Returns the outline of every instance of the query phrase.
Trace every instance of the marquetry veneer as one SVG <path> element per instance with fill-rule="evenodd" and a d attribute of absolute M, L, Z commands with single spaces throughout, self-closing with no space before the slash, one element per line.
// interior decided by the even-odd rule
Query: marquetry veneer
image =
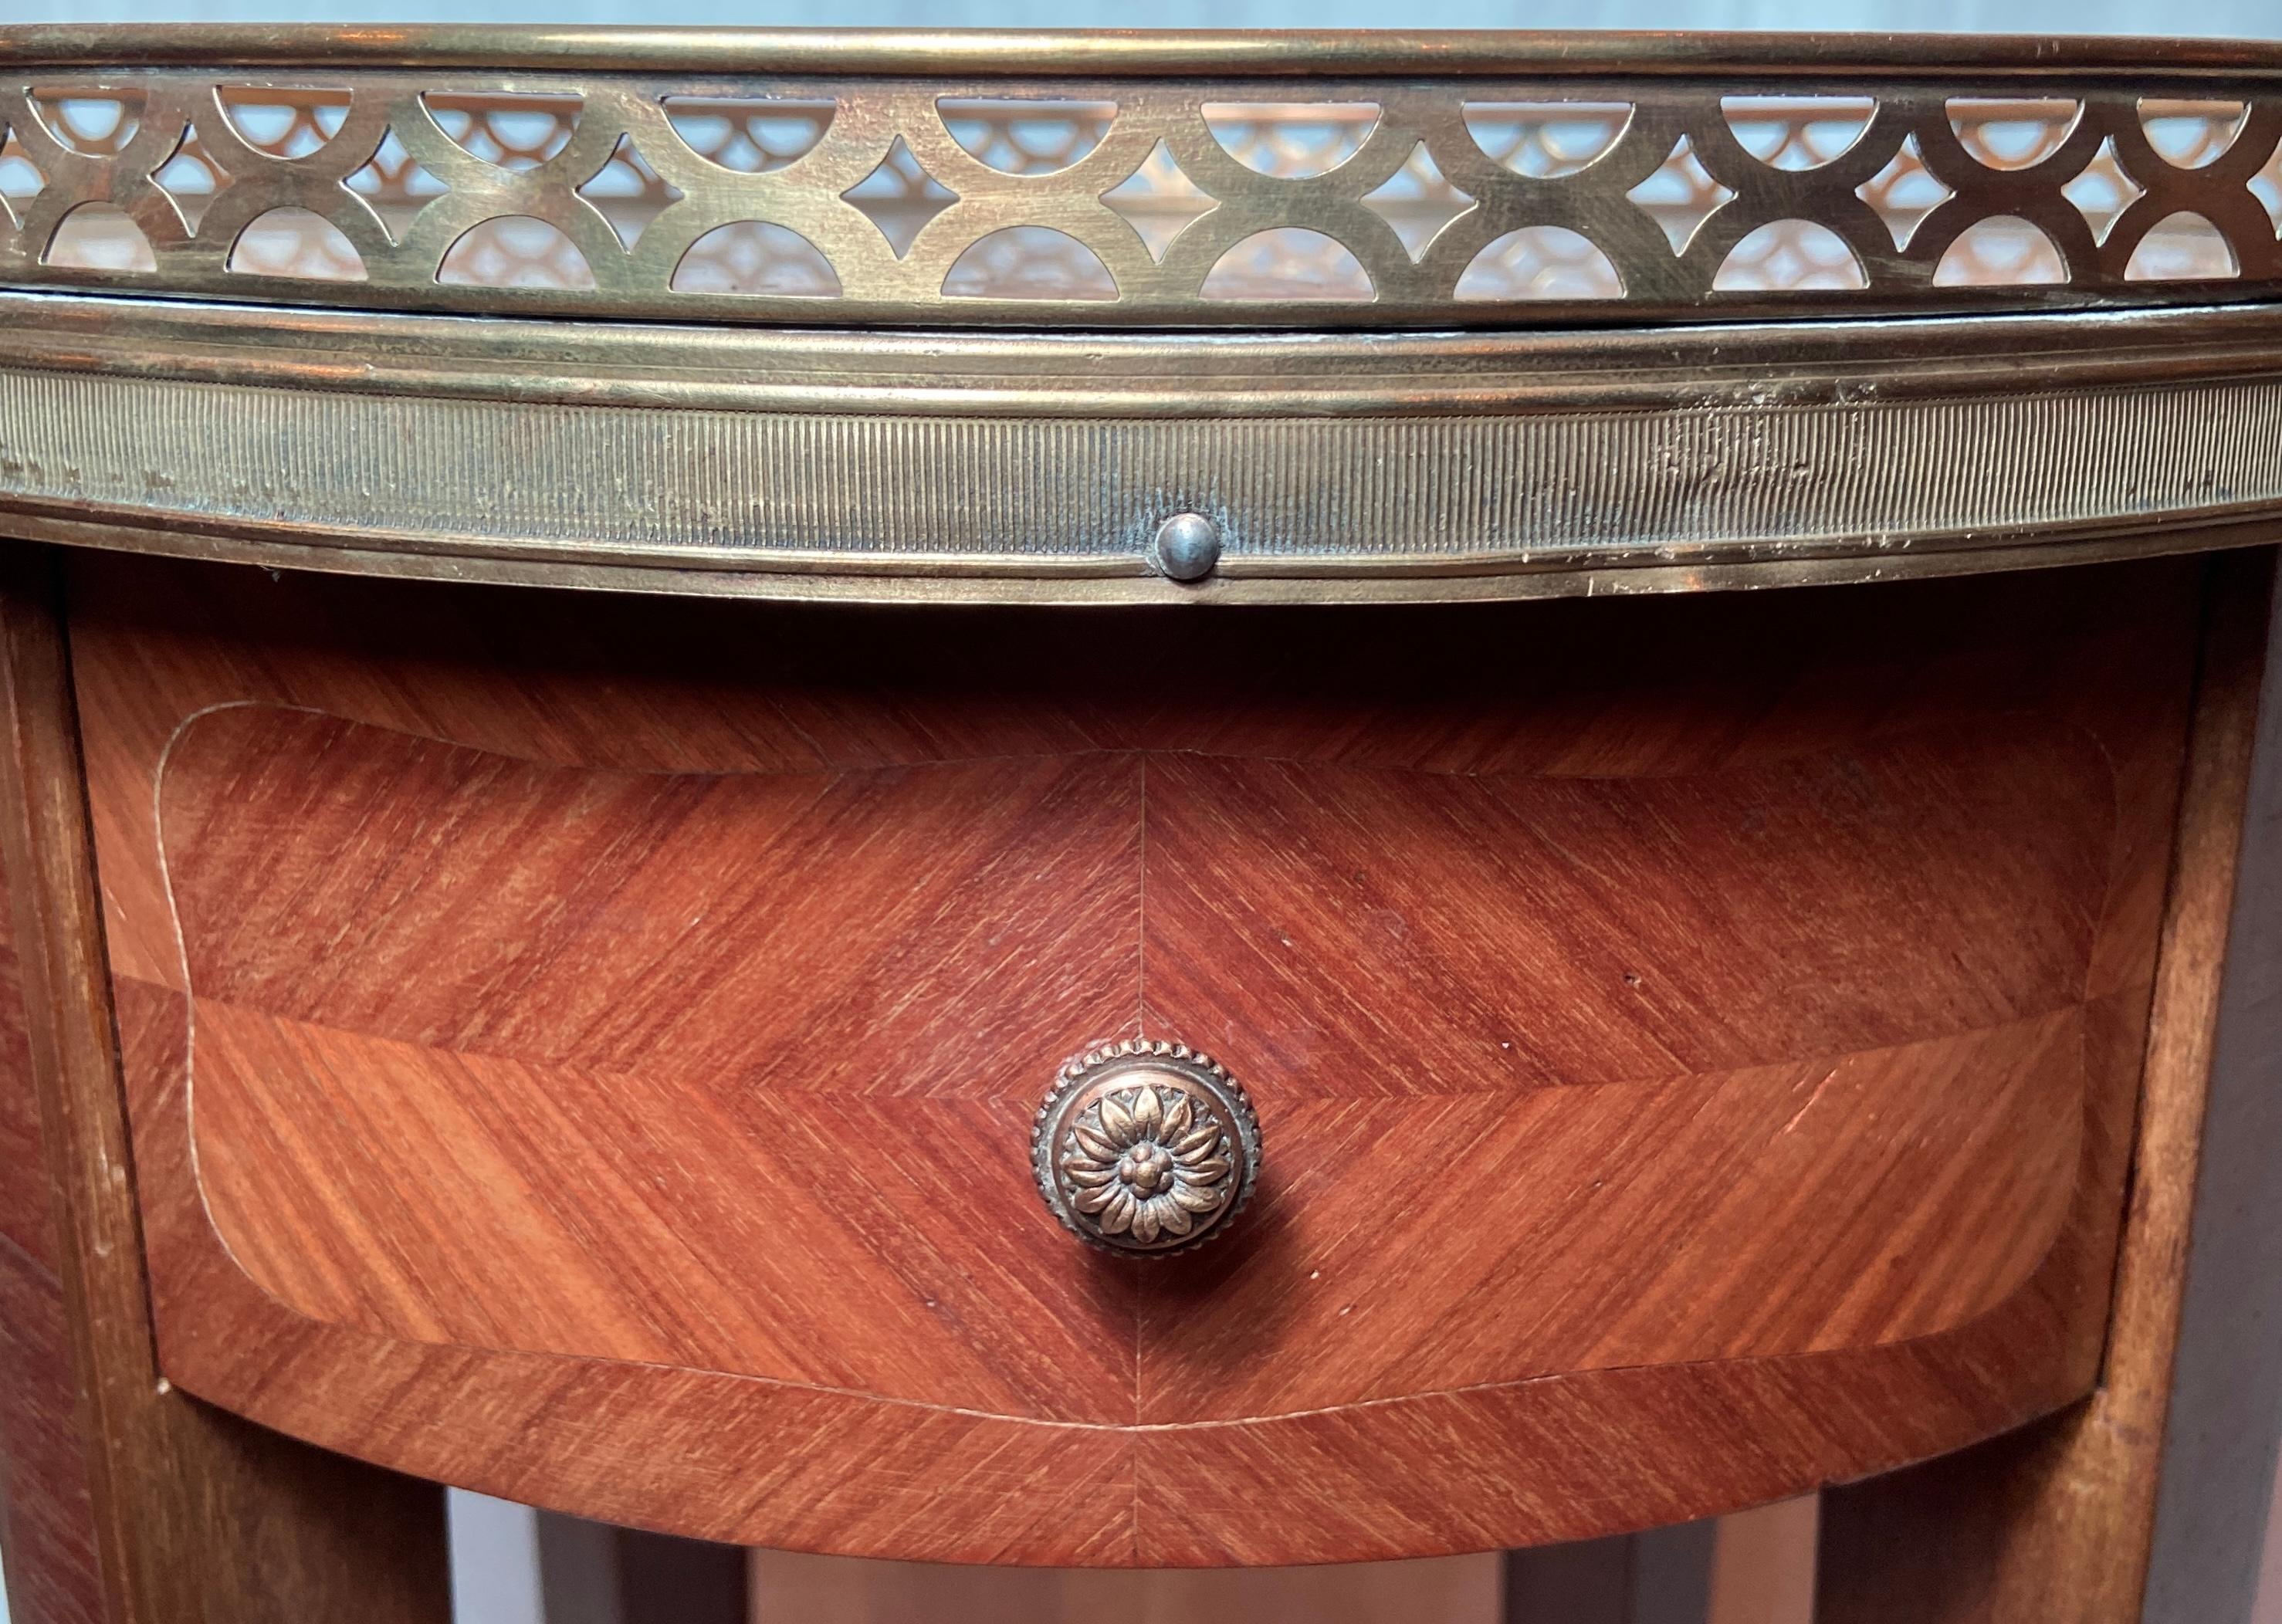
<path fill-rule="evenodd" d="M 1960 1447 L 2083 1396 L 2099 1369 L 2186 740 L 2203 566 L 2189 561 L 1737 599 L 1217 615 L 868 613 L 802 606 L 681 604 L 307 576 L 86 555 L 71 568 L 73 663 L 163 1370 L 186 1390 L 288 1433 L 407 1472 L 592 1515 L 718 1539 L 892 1557 L 1063 1565 L 1287 1563 L 1414 1555 L 1586 1536 L 1731 1509 Z M 1261 1190 L 1219 1239 L 1169 1260 L 1105 1256 L 1060 1228 L 1030 1181 L 1028 1123 L 1060 1063 L 1096 1044 L 1139 1036 L 1204 1048 L 1250 1090 L 1266 1147 Z"/>

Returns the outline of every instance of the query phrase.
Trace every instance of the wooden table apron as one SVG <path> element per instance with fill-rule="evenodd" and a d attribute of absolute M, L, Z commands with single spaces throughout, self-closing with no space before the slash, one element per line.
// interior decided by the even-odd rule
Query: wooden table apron
<path fill-rule="evenodd" d="M 1068 1565 L 1280 1563 L 1401 1556 L 1587 1536 L 1745 1505 L 1958 1447 L 2083 1395 L 2097 1370 L 2184 741 L 2200 567 L 2186 562 L 1744 599 L 1075 623 L 500 594 L 89 557 L 73 567 L 74 669 L 164 1368 L 188 1390 L 330 1449 L 519 1499 L 712 1538 L 894 1557 Z M 1133 1034 L 1208 1047 L 1259 1103 L 1268 1182 L 1226 1240 L 1171 1262 L 1091 1255 L 1055 1225 L 1028 1185 L 1027 1120 L 1060 1059 Z M 1147 676 L 1210 670 L 1207 692 Z"/>

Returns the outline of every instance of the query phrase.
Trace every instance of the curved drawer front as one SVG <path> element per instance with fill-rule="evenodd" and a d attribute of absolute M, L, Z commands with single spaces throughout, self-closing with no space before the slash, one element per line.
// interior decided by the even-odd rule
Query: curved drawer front
<path fill-rule="evenodd" d="M 2108 773 L 2090 738 L 1910 738 L 1760 767 L 1657 780 L 1472 778 L 1135 752 L 775 776 L 639 775 L 530 765 L 335 718 L 262 706 L 206 713 L 177 736 L 160 782 L 159 829 L 183 944 L 199 1178 L 224 1241 L 262 1286 L 311 1317 L 418 1339 L 697 1365 L 1024 1417 L 1111 1423 L 1246 1418 L 1543 1373 L 1853 1345 L 1944 1330 L 2000 1299 L 2048 1249 L 2075 1180 L 2083 1088 L 2082 998 L 2114 822 Z M 1143 1302 L 1148 1274 L 1095 1271 L 1061 1242 L 1028 1185 L 1028 1119 L 1059 1063 L 1092 1042 L 1138 1033 L 1208 1044 L 1259 1095 L 1274 1183 L 1202 1301 Z M 1257 1357 L 1268 1326 L 1306 1336 L 1307 1360 Z"/>
<path fill-rule="evenodd" d="M 2095 1358 L 2179 746 L 2193 572 L 2173 568 L 1743 604 L 1215 628 L 955 623 L 549 601 L 514 631 L 482 623 L 480 597 L 89 565 L 80 672 L 167 1369 L 191 1390 L 291 1430 L 498 1492 L 715 1536 L 887 1554 L 1052 1562 L 1296 1560 L 1553 1538 L 1717 1508 L 1966 1441 L 2079 1391 Z M 1256 1103 L 1265 1163 L 1250 1203 L 1193 1254 L 1129 1259 L 1082 1247 L 1038 1199 L 1030 1120 L 1065 1061 L 1135 1036 L 1208 1050 Z M 1260 1511 L 1260 1490 L 1300 1469 L 1323 1487 L 1307 1517 Z M 413 1374 L 446 1392 L 423 1416 L 377 1420 Z"/>

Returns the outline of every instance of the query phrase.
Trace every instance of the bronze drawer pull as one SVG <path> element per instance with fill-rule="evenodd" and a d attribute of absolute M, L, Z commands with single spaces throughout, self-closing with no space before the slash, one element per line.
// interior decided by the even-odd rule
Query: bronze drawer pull
<path fill-rule="evenodd" d="M 1082 1239 L 1118 1250 L 1159 1255 L 1187 1249 L 1215 1233 L 1244 1204 L 1258 1175 L 1261 1141 L 1255 1115 L 1245 1091 L 1217 1063 L 1179 1044 L 1132 1040 L 1097 1049 L 1064 1067 L 1036 1118 L 1032 1156 L 1040 1190 L 1056 1216 Z"/>

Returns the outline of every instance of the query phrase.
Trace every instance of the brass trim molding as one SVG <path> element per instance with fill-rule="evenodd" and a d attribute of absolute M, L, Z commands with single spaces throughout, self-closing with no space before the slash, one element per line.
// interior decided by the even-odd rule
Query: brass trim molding
<path fill-rule="evenodd" d="M 667 406 L 750 411 L 1072 417 L 1082 419 L 1390 416 L 1421 418 L 1519 412 L 1858 402 L 2107 390 L 2282 375 L 2282 304 L 1916 319 L 1440 333 L 1084 333 L 710 327 L 271 307 L 0 289 L 0 353 L 19 368 L 365 392 L 649 408 Z"/>
<path fill-rule="evenodd" d="M 1606 75 L 1735 73 L 1766 78 L 1910 74 L 1940 69 L 2038 78 L 2075 73 L 2145 74 L 2165 80 L 2213 74 L 2282 76 L 2282 46 L 2270 42 L 2189 38 L 1824 32 L 1555 30 L 1063 30 L 617 27 L 508 25 L 42 24 L 0 27 L 0 65 L 22 69 L 134 64 L 170 66 L 530 68 L 548 71 L 789 72 L 1262 75 L 1312 76 L 1329 71 L 1364 75 L 1541 73 L 1582 79 Z"/>
<path fill-rule="evenodd" d="M 0 515 L 26 537 L 307 568 L 757 596 L 1077 602 L 1432 599 L 1702 589 L 1997 568 L 2270 539 L 2282 523 L 2282 46 L 2208 42 L 1738 35 L 993 33 L 141 26 L 0 28 Z"/>
<path fill-rule="evenodd" d="M 1342 340 L 1137 334 L 1107 340 L 705 330 L 242 309 L 20 294 L 0 296 L 0 513 L 15 533 L 90 545 L 336 569 L 760 596 L 1086 602 L 1510 597 L 1871 579 L 2201 548 L 2270 538 L 2282 525 L 2282 313 L 2260 309 L 1536 336 L 1359 335 Z M 1194 583 L 1164 576 L 1160 528 L 1187 514 L 1215 528 L 1215 560 Z"/>

